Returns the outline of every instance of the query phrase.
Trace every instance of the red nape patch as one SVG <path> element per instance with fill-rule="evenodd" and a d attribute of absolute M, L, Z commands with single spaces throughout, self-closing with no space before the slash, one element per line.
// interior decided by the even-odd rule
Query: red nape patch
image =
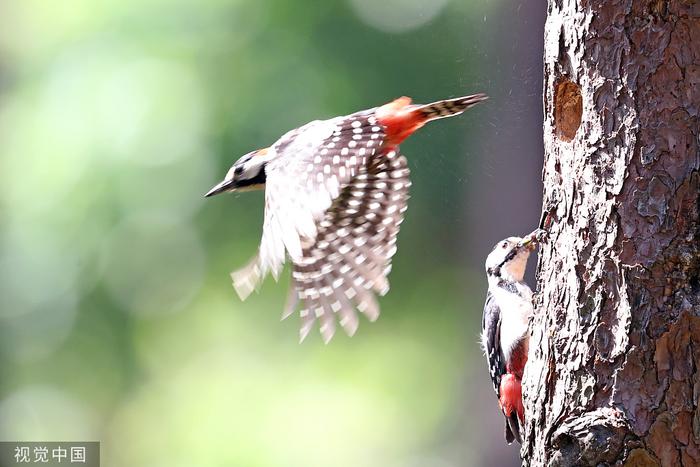
<path fill-rule="evenodd" d="M 504 414 L 508 417 L 515 411 L 517 414 L 521 422 L 524 423 L 524 409 L 522 401 L 522 393 L 521 382 L 519 378 L 512 374 L 506 374 L 501 379 L 499 395 L 500 393 L 499 402 L 500 406 Z"/>
<path fill-rule="evenodd" d="M 425 118 L 422 114 L 411 112 L 416 107 L 411 105 L 411 98 L 403 96 L 393 101 L 378 108 L 375 113 L 378 122 L 385 127 L 386 141 L 385 145 L 388 147 L 393 147 L 398 145 L 415 131 L 425 124 Z"/>

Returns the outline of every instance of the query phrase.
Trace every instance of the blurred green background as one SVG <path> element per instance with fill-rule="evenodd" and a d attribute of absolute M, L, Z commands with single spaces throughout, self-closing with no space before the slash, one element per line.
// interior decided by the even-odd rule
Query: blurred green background
<path fill-rule="evenodd" d="M 539 220 L 541 150 L 541 63 L 544 2 L 421 0 L 353 0 L 318 2 L 310 0 L 103 0 L 5 0 L 0 3 L 0 440 L 100 440 L 103 466 L 302 466 L 517 466 L 517 447 L 505 447 L 497 404 L 477 342 L 486 286 L 482 262 L 497 239 L 531 230 Z M 260 293 L 241 304 L 227 276 L 253 256 L 261 234 L 263 193 L 202 198 L 240 155 L 271 143 L 286 131 L 314 119 L 325 118 L 379 105 L 404 94 L 424 102 L 476 92 L 487 92 L 491 99 L 458 118 L 433 123 L 402 144 L 412 169 L 412 197 L 394 263 L 391 292 L 381 300 L 382 316 L 374 325 L 364 321 L 352 340 L 339 333 L 327 347 L 315 331 L 301 346 L 297 342 L 298 318 L 279 322 L 287 286 L 287 273 L 279 285 L 268 279 Z"/>

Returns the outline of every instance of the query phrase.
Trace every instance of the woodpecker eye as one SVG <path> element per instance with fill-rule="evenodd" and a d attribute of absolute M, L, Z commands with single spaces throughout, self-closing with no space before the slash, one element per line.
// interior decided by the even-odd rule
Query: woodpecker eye
<path fill-rule="evenodd" d="M 239 166 L 235 168 L 234 173 L 236 175 L 241 175 L 243 171 L 243 167 L 241 166 Z"/>
<path fill-rule="evenodd" d="M 505 249 L 506 248 L 508 247 L 508 242 L 506 242 L 504 241 L 501 245 L 501 247 Z"/>

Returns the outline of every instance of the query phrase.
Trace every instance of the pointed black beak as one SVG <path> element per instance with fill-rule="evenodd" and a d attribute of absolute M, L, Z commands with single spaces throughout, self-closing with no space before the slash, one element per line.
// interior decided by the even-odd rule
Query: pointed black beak
<path fill-rule="evenodd" d="M 229 180 L 225 180 L 216 185 L 207 192 L 204 196 L 206 197 L 210 197 L 227 191 L 234 187 L 234 180 L 233 179 Z"/>

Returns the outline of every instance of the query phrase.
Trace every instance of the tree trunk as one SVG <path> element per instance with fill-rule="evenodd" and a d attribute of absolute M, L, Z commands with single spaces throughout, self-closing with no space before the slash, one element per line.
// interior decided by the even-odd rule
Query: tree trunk
<path fill-rule="evenodd" d="M 700 4 L 695 0 L 583 0 L 550 0 L 545 31 L 545 123 L 544 206 L 549 215 L 550 240 L 541 247 L 538 275 L 538 291 L 525 383 L 526 424 L 522 449 L 524 465 L 573 466 L 582 465 L 683 466 L 700 465 L 700 159 L 698 153 L 700 90 Z"/>

